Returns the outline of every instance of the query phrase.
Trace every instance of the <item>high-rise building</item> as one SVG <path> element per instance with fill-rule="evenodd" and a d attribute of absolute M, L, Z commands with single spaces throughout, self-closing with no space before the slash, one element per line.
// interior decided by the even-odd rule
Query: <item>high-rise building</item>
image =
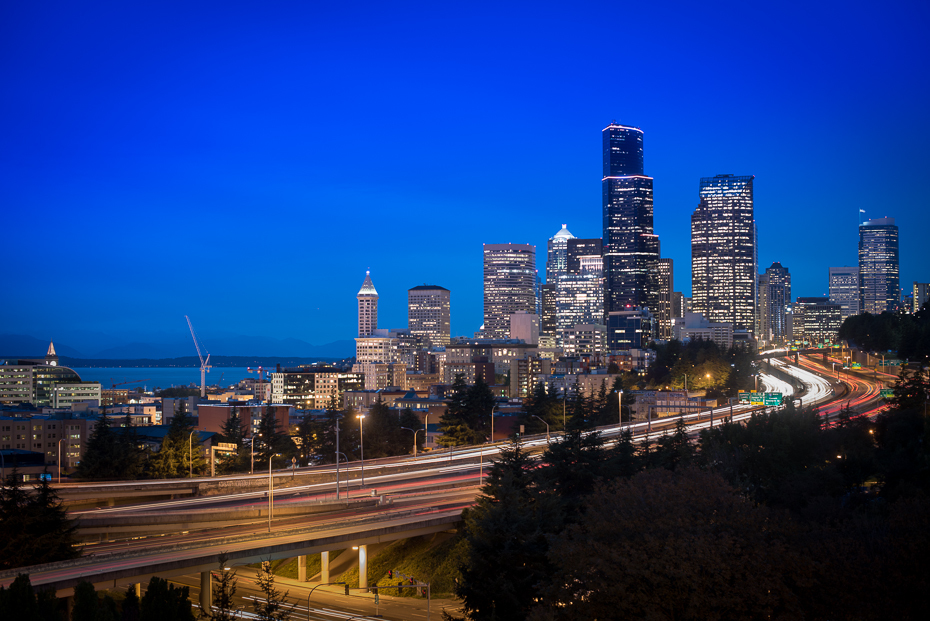
<path fill-rule="evenodd" d="M 834 304 L 839 305 L 841 309 L 841 320 L 845 320 L 848 316 L 859 315 L 859 267 L 829 267 L 829 301 Z"/>
<path fill-rule="evenodd" d="M 450 291 L 444 287 L 425 284 L 408 289 L 408 327 L 411 333 L 420 337 L 427 348 L 447 345 L 450 340 Z"/>
<path fill-rule="evenodd" d="M 823 342 L 831 343 L 835 341 L 842 323 L 840 306 L 830 302 L 829 298 L 823 297 L 798 297 L 795 309 L 795 321 L 799 322 L 803 339 L 812 344 Z"/>
<path fill-rule="evenodd" d="M 758 338 L 768 342 L 782 342 L 791 338 L 790 332 L 787 325 L 787 317 L 788 309 L 791 303 L 791 277 L 789 271 L 778 262 L 774 262 L 764 273 L 758 277 L 758 301 L 757 305 L 758 321 L 756 333 Z"/>
<path fill-rule="evenodd" d="M 510 316 L 519 312 L 536 313 L 536 286 L 535 247 L 527 244 L 483 244 L 484 295 L 484 327 L 483 334 L 488 338 L 507 339 L 510 332 Z"/>
<path fill-rule="evenodd" d="M 657 338 L 668 340 L 672 338 L 672 320 L 675 316 L 673 310 L 674 281 L 673 272 L 673 260 L 669 258 L 660 258 L 658 262 L 659 278 L 659 297 L 656 310 L 657 330 Z"/>
<path fill-rule="evenodd" d="M 566 224 L 563 224 L 561 229 L 551 238 L 548 241 L 548 249 L 546 269 L 546 283 L 551 284 L 557 283 L 559 277 L 567 272 L 567 262 L 568 246 L 569 240 L 575 239 L 573 235 L 568 231 Z"/>
<path fill-rule="evenodd" d="M 914 281 L 912 291 L 912 312 L 918 312 L 930 299 L 930 283 L 921 283 Z"/>
<path fill-rule="evenodd" d="M 575 238 L 568 240 L 567 247 L 567 271 L 570 273 L 579 273 L 582 267 L 581 265 L 582 259 L 589 257 L 597 257 L 601 258 L 601 263 L 603 254 L 602 241 L 600 238 L 585 239 Z"/>
<path fill-rule="evenodd" d="M 900 300 L 899 281 L 899 258 L 898 229 L 893 218 L 881 218 L 867 221 L 859 226 L 859 290 L 860 312 L 879 314 L 886 311 L 894 312 Z"/>
<path fill-rule="evenodd" d="M 556 303 L 557 345 L 563 346 L 565 332 L 580 324 L 604 324 L 604 290 L 602 257 L 597 255 L 582 256 L 577 259 L 578 268 L 577 272 L 568 272 L 561 277 L 556 285 Z"/>
<path fill-rule="evenodd" d="M 643 131 L 639 128 L 621 125 L 613 122 L 602 131 L 603 159 L 602 197 L 603 212 L 603 249 L 605 280 L 605 313 L 642 307 L 654 308 L 658 300 L 658 239 L 653 230 L 653 178 L 644 175 L 643 150 Z"/>
<path fill-rule="evenodd" d="M 557 329 L 556 306 L 556 288 L 555 284 L 547 283 L 540 286 L 540 300 L 541 304 L 540 325 L 540 334 L 555 339 Z"/>
<path fill-rule="evenodd" d="M 753 176 L 718 175 L 700 180 L 699 193 L 700 202 L 692 217 L 692 312 L 700 314 L 711 322 L 727 322 L 733 325 L 734 330 L 754 331 L 756 315 L 755 311 L 757 274 L 757 240 L 753 204 Z"/>
<path fill-rule="evenodd" d="M 366 337 L 371 335 L 377 328 L 377 319 L 378 301 L 379 297 L 370 277 L 370 271 L 366 271 L 366 275 L 362 286 L 357 295 L 358 305 L 358 319 L 359 337 Z"/>

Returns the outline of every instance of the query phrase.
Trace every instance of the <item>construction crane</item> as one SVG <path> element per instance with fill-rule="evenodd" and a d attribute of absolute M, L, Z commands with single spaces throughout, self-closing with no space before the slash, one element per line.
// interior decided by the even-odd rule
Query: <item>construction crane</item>
<path fill-rule="evenodd" d="M 130 384 L 140 383 L 150 381 L 150 377 L 142 380 L 126 381 L 118 383 L 115 383 L 115 378 L 111 378 L 111 389 L 117 387 L 115 386 L 120 386 Z"/>
<path fill-rule="evenodd" d="M 211 367 L 209 364 L 210 354 L 207 353 L 206 361 L 203 357 L 200 344 L 196 336 L 189 317 L 185 315 L 185 320 L 186 318 L 201 364 L 200 368 L 201 376 L 201 397 L 205 397 L 206 393 L 205 375 Z M 206 351 L 204 346 L 204 351 Z"/>

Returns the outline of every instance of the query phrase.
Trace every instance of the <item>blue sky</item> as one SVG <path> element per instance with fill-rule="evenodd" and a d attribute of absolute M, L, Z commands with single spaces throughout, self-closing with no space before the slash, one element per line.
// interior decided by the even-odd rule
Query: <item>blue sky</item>
<path fill-rule="evenodd" d="M 645 171 L 655 178 L 655 224 L 664 256 L 675 259 L 676 289 L 690 293 L 690 215 L 696 205 L 699 177 L 722 173 L 754 174 L 760 266 L 779 260 L 792 271 L 794 296 L 825 294 L 828 266 L 856 264 L 858 214 L 895 217 L 901 229 L 901 283 L 930 280 L 926 233 L 930 225 L 930 95 L 927 3 L 781 3 L 769 8 L 743 3 L 664 4 L 644 9 L 644 3 L 447 3 L 164 2 L 4 3 L 0 11 L 0 68 L 3 80 L 0 197 L 4 215 L 3 251 L 6 279 L 0 316 L 4 332 L 57 336 L 77 329 L 140 338 L 186 334 L 186 313 L 202 333 L 241 333 L 322 343 L 355 336 L 355 296 L 368 267 L 381 296 L 381 327 L 406 326 L 406 289 L 427 282 L 451 289 L 453 333 L 470 335 L 482 321 L 481 243 L 535 243 L 542 272 L 546 241 L 564 222 L 577 237 L 600 237 L 600 130 L 613 119 L 645 129 Z"/>

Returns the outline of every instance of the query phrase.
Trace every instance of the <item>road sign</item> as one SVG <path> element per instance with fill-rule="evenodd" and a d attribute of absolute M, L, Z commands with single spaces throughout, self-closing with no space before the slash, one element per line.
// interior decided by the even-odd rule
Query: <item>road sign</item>
<path fill-rule="evenodd" d="M 881 397 L 885 399 L 889 399 L 894 397 L 894 390 L 892 389 L 882 389 L 880 392 Z"/>
<path fill-rule="evenodd" d="M 855 362 L 851 364 L 851 368 L 855 369 L 859 369 L 861 368 L 861 364 Z"/>
<path fill-rule="evenodd" d="M 901 364 L 901 360 L 895 359 L 890 359 L 882 361 L 879 364 L 882 366 L 900 366 Z"/>
<path fill-rule="evenodd" d="M 764 393 L 750 393 L 750 403 L 753 405 L 764 405 Z"/>
<path fill-rule="evenodd" d="M 782 405 L 783 397 L 782 393 L 773 392 L 769 392 L 764 394 L 764 406 L 777 406 Z"/>
<path fill-rule="evenodd" d="M 739 392 L 738 394 L 738 398 L 740 403 L 746 403 L 750 402 L 750 397 L 751 393 L 747 392 Z"/>

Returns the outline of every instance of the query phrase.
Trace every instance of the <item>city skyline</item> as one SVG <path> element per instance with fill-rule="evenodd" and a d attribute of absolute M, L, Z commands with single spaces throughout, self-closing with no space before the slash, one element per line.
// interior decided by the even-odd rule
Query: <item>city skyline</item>
<path fill-rule="evenodd" d="M 600 131 L 612 120 L 644 130 L 646 171 L 654 180 L 654 227 L 662 242 L 660 257 L 674 259 L 676 290 L 690 294 L 690 223 L 699 179 L 725 173 L 755 175 L 755 213 L 759 234 L 759 265 L 790 264 L 794 296 L 827 295 L 829 266 L 856 265 L 859 209 L 867 220 L 893 216 L 900 227 L 900 287 L 930 280 L 930 260 L 919 239 L 930 224 L 925 184 L 928 94 L 926 45 L 920 35 L 928 9 L 915 3 L 902 15 L 864 17 L 854 8 L 814 7 L 801 22 L 791 14 L 708 12 L 684 5 L 658 20 L 649 11 L 629 10 L 642 29 L 608 44 L 602 6 L 572 11 L 502 9 L 494 22 L 442 8 L 429 15 L 369 7 L 360 21 L 344 9 L 223 10 L 174 6 L 66 8 L 52 12 L 28 5 L 4 7 L 2 64 L 11 96 L 1 103 L 9 131 L 0 180 L 8 237 L 5 250 L 12 281 L 0 317 L 3 331 L 69 342 L 68 331 L 100 332 L 137 340 L 162 335 L 187 336 L 183 315 L 191 315 L 203 337 L 228 332 L 321 343 L 350 339 L 358 332 L 353 298 L 368 268 L 380 291 L 378 325 L 405 328 L 409 287 L 432 282 L 453 292 L 452 335 L 472 335 L 482 321 L 481 244 L 516 243 L 536 246 L 536 269 L 544 275 L 546 242 L 564 222 L 579 239 L 601 237 Z M 651 69 L 634 80 L 603 80 L 605 48 L 645 60 Z M 703 82 L 717 64 L 754 76 L 733 92 L 715 92 Z M 699 33 L 750 19 L 761 26 L 725 44 L 708 43 Z M 392 245 L 386 231 L 393 222 L 421 234 Z M 257 300 L 237 299 L 245 283 L 262 283 Z M 370 146 L 364 166 L 358 166 L 358 144 Z M 454 33 L 436 26 L 455 18 Z M 696 50 L 685 63 L 682 49 Z"/>

